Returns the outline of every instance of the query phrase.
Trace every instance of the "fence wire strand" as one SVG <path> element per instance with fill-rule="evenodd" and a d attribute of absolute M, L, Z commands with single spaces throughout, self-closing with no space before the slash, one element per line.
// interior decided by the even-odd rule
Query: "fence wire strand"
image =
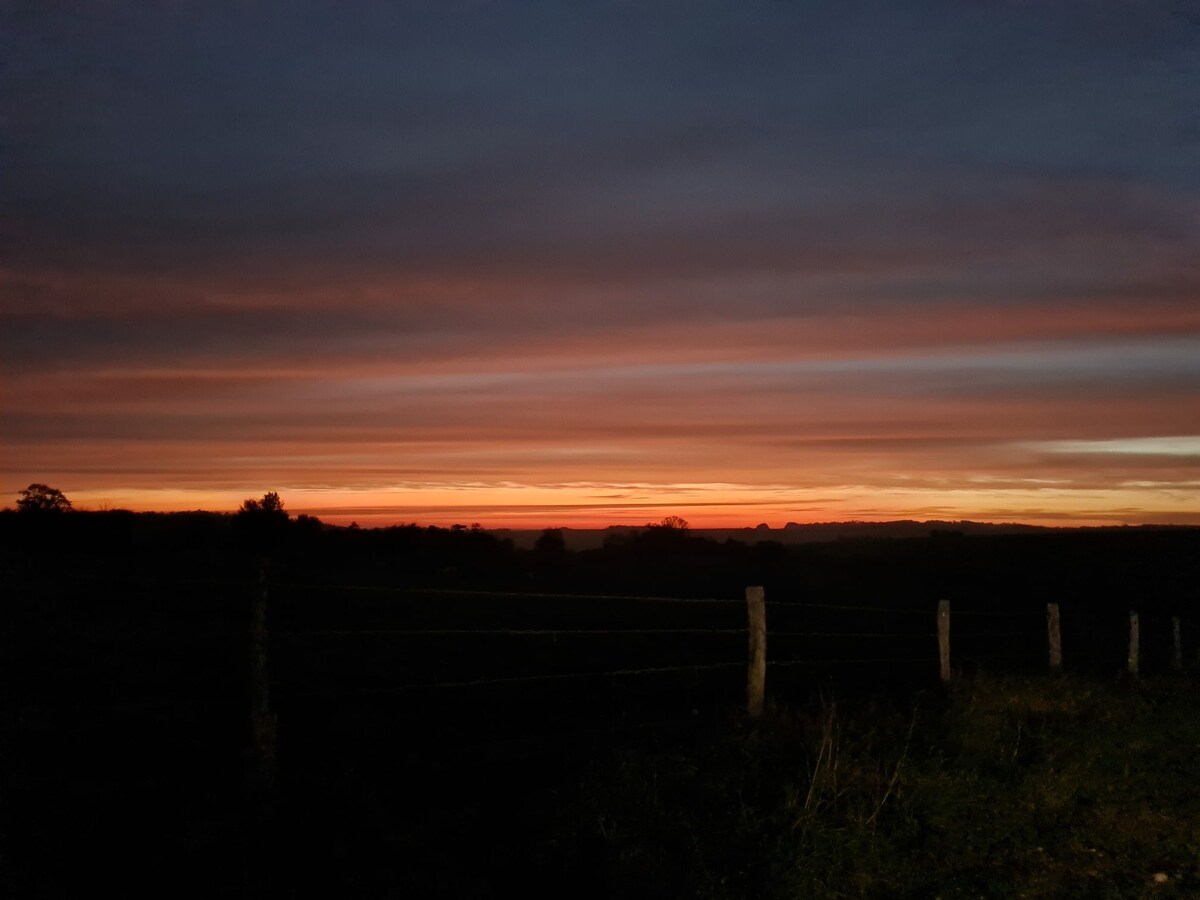
<path fill-rule="evenodd" d="M 381 636 L 385 637 L 406 636 L 422 637 L 435 636 L 496 635 L 501 636 L 544 636 L 548 637 L 602 635 L 628 635 L 632 636 L 677 634 L 686 635 L 711 634 L 730 635 L 746 635 L 748 628 L 739 628 L 617 629 L 385 629 L 351 630 L 287 631 L 272 631 L 272 637 L 320 637 Z"/>
<path fill-rule="evenodd" d="M 736 662 L 582 672 L 511 676 L 453 681 L 440 681 L 376 688 L 357 688 L 291 691 L 284 688 L 276 688 L 285 697 L 382 695 L 432 689 L 472 687 L 592 678 L 612 678 L 682 672 L 694 672 L 747 666 L 744 660 Z"/>
<path fill-rule="evenodd" d="M 973 639 L 977 638 L 998 639 L 1014 638 L 1021 637 L 1026 638 L 1041 637 L 1045 637 L 1044 632 L 1031 632 L 1027 631 L 1017 632 L 957 632 L 952 630 L 951 635 L 952 639 Z"/>
<path fill-rule="evenodd" d="M 900 633 L 866 632 L 823 632 L 791 631 L 768 631 L 768 639 L 782 637 L 810 637 L 833 638 L 839 637 L 852 638 L 920 639 L 925 640 L 936 639 L 936 634 L 932 632 L 928 633 L 912 633 L 908 634 Z"/>
<path fill-rule="evenodd" d="M 935 609 L 921 610 L 899 607 L 889 607 L 862 605 L 851 605 L 812 603 L 793 601 L 778 601 L 766 600 L 766 606 L 786 607 L 799 610 L 814 609 L 837 611 L 863 612 L 906 615 L 935 616 Z"/>
<path fill-rule="evenodd" d="M 615 601 L 633 601 L 667 603 L 724 604 L 744 605 L 744 600 L 725 598 L 688 598 L 656 596 L 575 594 L 566 592 L 537 592 L 487 591 L 471 589 L 394 587 L 388 586 L 325 584 L 299 584 L 280 582 L 268 582 L 268 586 L 288 590 L 315 591 L 325 590 L 332 591 L 365 592 L 400 594 L 426 594 L 479 597 L 594 600 Z"/>
<path fill-rule="evenodd" d="M 817 667 L 831 665 L 856 664 L 903 663 L 910 663 L 926 665 L 933 667 L 937 664 L 933 658 L 904 657 L 894 658 L 845 658 L 823 659 L 783 660 L 768 660 L 767 667 L 802 666 L 810 666 Z"/>

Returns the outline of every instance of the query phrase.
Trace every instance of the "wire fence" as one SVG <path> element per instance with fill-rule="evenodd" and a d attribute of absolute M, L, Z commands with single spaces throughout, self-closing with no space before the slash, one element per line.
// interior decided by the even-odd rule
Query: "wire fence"
<path fill-rule="evenodd" d="M 668 627 L 570 628 L 557 627 L 296 629 L 275 631 L 271 637 L 302 639 L 339 638 L 476 638 L 483 637 L 536 639 L 681 636 L 754 637 L 749 626 L 693 627 L 680 625 Z M 841 647 L 847 641 L 867 641 L 871 647 L 882 641 L 948 643 L 948 635 L 941 632 L 929 608 L 853 603 L 827 603 L 791 600 L 769 600 L 763 604 L 791 617 L 811 612 L 841 616 L 901 617 L 910 623 L 923 618 L 927 625 L 914 630 L 909 626 L 887 630 L 785 628 L 768 632 L 772 640 L 810 640 L 822 640 Z M 315 592 L 361 592 L 401 596 L 453 596 L 518 600 L 557 600 L 608 603 L 690 604 L 731 609 L 744 605 L 742 600 L 718 597 L 697 598 L 665 596 L 502 591 L 392 586 L 271 582 L 267 586 L 279 590 Z M 737 667 L 743 663 L 722 662 L 648 666 L 592 671 L 510 675 L 492 678 L 454 679 L 378 689 L 381 693 L 433 687 L 460 687 L 571 680 L 585 678 L 652 675 Z M 954 609 L 954 619 L 1030 623 L 1026 629 L 956 631 L 954 637 L 959 642 L 1009 642 L 1019 639 L 1056 640 L 1046 633 L 1043 610 Z M 933 657 L 899 656 L 869 652 L 854 656 L 813 654 L 803 657 L 769 659 L 771 667 L 871 666 L 905 664 L 933 666 Z M 1031 659 L 1037 648 L 1025 653 L 981 652 L 974 647 L 958 652 L 955 658 L 964 664 Z M 1061 665 L 1052 652 L 1049 662 L 1052 669 Z M 943 659 L 943 681 L 949 676 Z M 355 689 L 359 693 L 370 693 L 373 689 Z"/>
<path fill-rule="evenodd" d="M 314 640 L 344 638 L 412 640 L 426 638 L 515 638 L 527 640 L 589 639 L 682 636 L 745 637 L 750 634 L 749 626 L 697 627 L 679 625 L 668 627 L 562 628 L 549 627 L 489 628 L 424 628 L 284 629 L 271 632 L 272 639 Z M 350 584 L 301 584 L 273 580 L 265 585 L 272 590 L 324 594 L 336 593 L 369 594 L 402 597 L 459 597 L 485 599 L 556 601 L 620 604 L 682 604 L 738 611 L 746 601 L 724 597 L 690 597 L 626 594 L 590 594 L 567 592 L 530 592 Z M 580 671 L 528 673 L 490 677 L 420 681 L 402 685 L 311 690 L 290 693 L 294 696 L 365 696 L 395 694 L 432 689 L 478 687 L 678 674 L 736 669 L 746 665 L 745 661 L 724 661 Z M 936 632 L 929 610 L 883 605 L 816 603 L 804 601 L 772 600 L 765 605 L 793 615 L 813 611 L 837 614 L 863 614 L 925 619 L 929 626 L 918 631 L 866 631 L 859 629 L 789 629 L 770 632 L 770 639 L 848 641 L 935 641 Z M 898 664 L 934 667 L 934 658 L 871 653 L 857 655 L 770 659 L 770 667 L 874 666 Z M 1029 636 L 1032 632 L 1006 632 L 992 637 Z"/>
<path fill-rule="evenodd" d="M 51 731 L 105 721 L 108 727 L 232 733 L 259 779 L 272 780 L 281 738 L 286 754 L 342 753 L 344 746 L 370 740 L 381 759 L 393 750 L 433 759 L 478 752 L 533 753 L 620 735 L 712 727 L 729 716 L 761 715 L 765 695 L 784 703 L 810 698 L 834 683 L 838 690 L 871 692 L 937 685 L 979 670 L 997 672 L 1080 669 L 1103 656 L 1105 670 L 1137 678 L 1148 659 L 1152 670 L 1184 669 L 1184 638 L 1194 663 L 1200 646 L 1179 616 L 1092 609 L 1077 600 L 1060 615 L 1056 604 L 988 608 L 981 599 L 914 602 L 863 593 L 844 603 L 777 590 L 769 596 L 698 596 L 510 590 L 296 581 L 269 578 L 158 578 L 116 573 L 90 579 L 63 572 L 60 577 L 110 600 L 99 604 L 30 604 L 0 635 L 0 727 Z M 50 675 L 45 686 L 25 676 L 37 666 Z M 121 585 L 132 601 L 122 613 Z"/>
<path fill-rule="evenodd" d="M 746 669 L 747 711 L 761 710 L 766 670 L 779 673 L 852 668 L 880 674 L 895 667 L 921 679 L 949 681 L 957 668 L 1022 662 L 1054 670 L 1063 668 L 1059 606 L 1053 603 L 1038 609 L 980 609 L 940 602 L 937 607 L 765 599 L 761 588 L 747 588 L 746 598 L 593 594 L 286 582 L 260 578 L 250 581 L 195 579 L 166 582 L 128 579 L 152 592 L 188 588 L 251 600 L 253 627 L 147 627 L 128 629 L 57 622 L 40 628 L 8 629 L 7 640 L 40 639 L 141 644 L 170 654 L 185 641 L 236 641 L 251 645 L 254 735 L 266 735 L 258 752 L 265 767 L 274 756 L 274 717 L 269 696 L 291 705 L 318 698 L 427 697 L 455 692 L 556 685 L 654 683 L 663 691 L 675 690 L 671 677 L 716 678 L 728 688 L 739 685 L 729 674 Z M 428 600 L 450 598 L 535 605 L 540 612 L 587 618 L 632 610 L 634 620 L 615 627 L 520 624 L 487 627 L 394 622 L 417 609 L 419 616 L 436 618 L 446 609 L 433 602 L 381 607 L 377 620 L 338 628 L 320 624 L 347 611 L 325 601 L 348 594 Z M 1137 677 L 1149 626 L 1171 635 L 1170 668 L 1183 669 L 1180 617 L 1130 615 L 1128 636 L 1113 632 L 1114 616 L 1097 616 L 1080 609 L 1067 618 L 1072 627 L 1102 628 L 1127 651 L 1127 672 Z M 94 704 L 96 710 L 158 710 L 178 700 L 126 698 Z M 314 597 L 320 618 L 315 626 L 295 621 L 298 613 L 288 598 Z M 747 640 L 745 655 L 732 660 L 730 642 Z M 704 610 L 705 622 L 686 621 L 687 613 L 663 610 Z M 772 611 L 782 622 L 778 630 L 768 630 L 765 617 Z M 442 652 L 455 645 L 468 648 L 473 657 Z M 274 612 L 269 629 L 266 607 L 271 596 Z M 1012 641 L 1026 641 L 1023 652 L 1013 652 Z M 277 669 L 282 658 L 289 677 L 280 678 Z"/>
<path fill-rule="evenodd" d="M 589 594 L 564 591 L 534 592 L 357 584 L 265 581 L 249 588 L 245 582 L 223 579 L 171 579 L 169 584 L 151 579 L 126 577 L 118 581 L 150 588 L 172 589 L 184 586 L 226 592 L 262 590 L 313 594 L 354 593 L 414 597 L 457 597 L 535 601 L 556 600 L 611 604 L 681 604 L 735 610 L 745 605 L 744 600 L 725 597 L 690 597 L 626 594 Z M 485 637 L 535 639 L 678 636 L 709 636 L 736 637 L 748 635 L 747 624 L 723 626 L 593 627 L 438 627 L 272 628 L 269 640 L 357 638 L 370 639 L 472 638 Z M 931 609 L 905 606 L 818 602 L 766 599 L 765 606 L 792 616 L 810 611 L 838 615 L 892 616 L 926 620 L 927 627 L 884 630 L 784 628 L 768 632 L 771 639 L 823 639 L 885 641 L 933 640 L 938 636 Z M 127 630 L 57 624 L 41 629 L 18 629 L 19 634 L 31 636 L 38 633 L 82 640 L 220 640 L 245 638 L 246 631 L 230 629 L 141 628 Z M 984 610 L 954 608 L 954 619 L 1039 622 L 1046 614 L 1040 610 Z M 1032 627 L 1023 630 L 983 631 L 955 631 L 957 640 L 1002 640 L 1043 637 L 1045 629 Z M 771 665 L 889 663 L 899 658 L 889 655 L 865 655 L 859 658 L 770 659 Z M 629 670 L 644 673 L 690 668 L 686 666 L 658 666 Z M 1158 616 L 1145 618 L 1144 624 L 1165 625 L 1173 620 Z M 974 658 L 1009 658 L 1013 655 L 975 654 Z M 549 673 L 546 677 L 558 678 L 562 673 Z"/>

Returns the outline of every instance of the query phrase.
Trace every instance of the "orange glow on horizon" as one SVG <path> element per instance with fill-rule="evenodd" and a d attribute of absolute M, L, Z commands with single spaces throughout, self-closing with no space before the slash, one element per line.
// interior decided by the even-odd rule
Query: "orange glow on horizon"
<path fill-rule="evenodd" d="M 605 486 L 592 485 L 525 486 L 476 485 L 432 486 L 396 491 L 353 491 L 298 489 L 277 486 L 291 515 L 309 514 L 331 524 L 371 527 L 406 524 L 446 526 L 479 524 L 488 529 L 598 528 L 652 524 L 671 514 L 683 517 L 694 528 L 752 528 L 763 522 L 776 529 L 791 521 L 800 524 L 841 521 L 956 520 L 1057 526 L 1088 526 L 1155 523 L 1168 524 L 1200 524 L 1193 497 L 1171 499 L 1174 492 L 1152 487 L 1089 492 L 1082 503 L 1077 491 L 1051 485 L 992 490 L 985 486 L 944 488 L 895 486 L 888 490 L 864 487 L 817 490 L 778 486 L 700 484 L 692 485 L 626 485 L 620 495 L 596 496 Z M 243 499 L 260 495 L 262 491 L 189 491 L 147 490 L 123 493 L 88 490 L 68 493 L 78 508 L 147 511 L 235 511 Z"/>

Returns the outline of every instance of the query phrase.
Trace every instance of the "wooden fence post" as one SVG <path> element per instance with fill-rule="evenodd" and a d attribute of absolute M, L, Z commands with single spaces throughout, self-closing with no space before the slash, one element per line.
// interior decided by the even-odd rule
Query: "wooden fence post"
<path fill-rule="evenodd" d="M 1177 672 L 1182 670 L 1183 666 L 1183 660 L 1181 630 L 1181 621 L 1179 616 L 1173 616 L 1172 621 L 1173 652 L 1172 661 L 1172 669 Z"/>
<path fill-rule="evenodd" d="M 269 697 L 269 676 L 267 650 L 268 633 L 267 628 L 267 561 L 261 560 L 252 600 L 251 623 L 251 746 L 254 768 L 254 776 L 258 786 L 269 790 L 274 784 L 276 748 L 276 717 L 270 712 Z"/>
<path fill-rule="evenodd" d="M 1062 654 L 1059 605 L 1055 603 L 1047 603 L 1047 612 L 1048 641 L 1049 653 L 1049 667 L 1052 672 L 1062 671 Z"/>
<path fill-rule="evenodd" d="M 749 663 L 747 679 L 747 712 L 749 717 L 754 718 L 761 716 L 764 706 L 766 663 L 766 624 L 764 588 L 760 586 L 748 586 L 745 590 L 749 624 Z"/>
<path fill-rule="evenodd" d="M 1130 625 L 1129 638 L 1129 647 L 1127 664 L 1128 672 L 1132 677 L 1137 678 L 1139 673 L 1139 614 L 1131 610 L 1129 618 Z"/>
<path fill-rule="evenodd" d="M 940 672 L 941 681 L 947 685 L 951 680 L 950 657 L 950 603 L 946 599 L 938 602 L 937 619 Z"/>

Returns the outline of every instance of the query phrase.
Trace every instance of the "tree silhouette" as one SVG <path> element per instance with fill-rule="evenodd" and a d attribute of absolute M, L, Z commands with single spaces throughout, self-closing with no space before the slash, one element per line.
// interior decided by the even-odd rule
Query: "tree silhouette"
<path fill-rule="evenodd" d="M 247 546 L 260 553 L 268 555 L 276 550 L 283 542 L 288 526 L 289 518 L 279 494 L 275 492 L 268 492 L 260 499 L 248 499 L 243 502 L 235 517 L 235 523 Z"/>
<path fill-rule="evenodd" d="M 25 513 L 59 513 L 72 511 L 72 504 L 61 491 L 40 483 L 34 483 L 19 492 L 20 498 L 17 502 L 18 510 Z"/>
<path fill-rule="evenodd" d="M 287 518 L 282 499 L 277 492 L 269 492 L 264 494 L 261 500 L 248 499 L 243 502 L 239 510 L 239 514 L 253 515 L 264 514 L 269 516 Z"/>
<path fill-rule="evenodd" d="M 566 552 L 566 544 L 562 529 L 547 528 L 541 533 L 534 545 L 535 552 L 542 556 L 553 557 L 562 557 Z"/>

